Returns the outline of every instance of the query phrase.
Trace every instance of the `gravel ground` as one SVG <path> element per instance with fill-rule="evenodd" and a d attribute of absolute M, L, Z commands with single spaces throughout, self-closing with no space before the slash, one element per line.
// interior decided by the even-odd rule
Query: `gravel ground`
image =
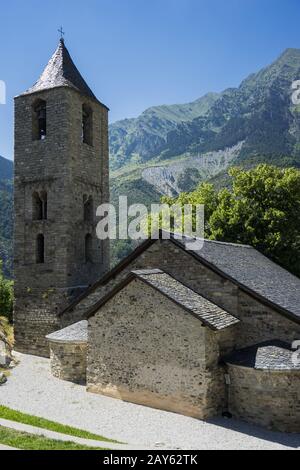
<path fill-rule="evenodd" d="M 227 420 L 220 418 L 206 422 L 166 412 L 132 404 L 86 392 L 84 387 L 61 381 L 52 377 L 49 370 L 49 360 L 35 357 L 17 354 L 20 363 L 13 371 L 6 385 L 0 387 L 0 403 L 18 410 L 77 427 L 138 447 L 152 448 L 157 447 L 173 449 L 254 449 L 258 450 L 267 449 L 300 449 L 300 435 L 290 435 L 270 432 L 263 429 L 233 420 Z"/>

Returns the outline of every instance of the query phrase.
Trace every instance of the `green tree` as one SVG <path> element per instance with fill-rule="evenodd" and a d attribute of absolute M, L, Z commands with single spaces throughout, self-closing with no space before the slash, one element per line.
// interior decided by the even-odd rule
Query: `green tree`
<path fill-rule="evenodd" d="M 12 319 L 13 305 L 13 282 L 5 279 L 2 272 L 2 261 L 0 261 L 0 316 L 4 316 L 8 318 L 11 322 Z"/>
<path fill-rule="evenodd" d="M 205 237 L 216 240 L 248 244 L 254 247 L 295 274 L 300 276 L 300 170 L 292 168 L 283 169 L 270 165 L 262 164 L 248 171 L 241 168 L 232 168 L 229 172 L 232 179 L 232 190 L 224 189 L 218 192 L 214 190 L 213 184 L 202 184 L 192 193 L 185 193 L 175 200 L 164 200 L 169 204 L 180 203 L 205 204 L 206 221 L 205 226 Z"/>

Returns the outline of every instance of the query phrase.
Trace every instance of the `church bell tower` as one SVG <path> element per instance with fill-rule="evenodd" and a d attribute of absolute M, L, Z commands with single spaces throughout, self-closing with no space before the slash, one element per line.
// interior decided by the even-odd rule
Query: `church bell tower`
<path fill-rule="evenodd" d="M 14 203 L 15 217 L 14 254 L 15 286 L 15 308 L 14 313 L 15 335 L 15 349 L 21 352 L 45 356 L 49 355 L 46 335 L 61 327 L 58 313 L 109 269 L 109 244 L 96 238 L 96 209 L 100 204 L 109 202 L 108 108 L 97 99 L 82 77 L 72 60 L 62 38 L 57 49 L 36 84 L 15 99 L 15 176 L 14 183 L 15 199 Z"/>

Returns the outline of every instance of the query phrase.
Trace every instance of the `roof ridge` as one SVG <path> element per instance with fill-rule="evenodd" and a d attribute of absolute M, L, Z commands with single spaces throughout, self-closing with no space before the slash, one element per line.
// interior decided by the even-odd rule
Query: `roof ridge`
<path fill-rule="evenodd" d="M 93 295 L 97 288 L 108 284 L 132 263 L 153 244 L 157 242 L 169 241 L 211 270 L 223 278 L 230 281 L 244 292 L 270 308 L 274 309 L 278 312 L 294 322 L 300 325 L 300 314 L 295 309 L 295 303 L 284 301 L 279 297 L 268 295 L 267 289 L 257 289 L 255 285 L 248 280 L 247 277 L 239 276 L 235 273 L 231 274 L 224 264 L 218 262 L 214 259 L 205 256 L 205 249 L 202 251 L 187 250 L 184 242 L 179 240 L 174 237 L 170 237 L 166 240 L 160 236 L 160 238 L 155 240 L 150 238 L 141 243 L 135 250 L 111 270 L 104 275 L 63 310 L 58 314 L 62 316 L 76 308 L 78 304 L 86 299 L 89 295 Z M 230 250 L 227 250 L 232 262 L 233 257 L 230 255 L 245 255 L 247 260 L 251 258 L 255 252 L 264 260 L 265 264 L 268 263 L 266 275 L 273 279 L 272 274 L 272 266 L 277 268 L 280 272 L 275 275 L 281 275 L 286 284 L 292 281 L 299 285 L 300 279 L 283 268 L 267 257 L 255 248 L 249 247 L 253 250 L 240 250 L 230 254 Z M 285 291 L 284 300 L 288 294 Z M 219 242 L 210 241 L 214 244 Z M 255 259 L 252 264 L 255 263 Z"/>
<path fill-rule="evenodd" d="M 206 243 L 213 243 L 223 245 L 232 246 L 242 248 L 248 248 L 257 251 L 255 247 L 252 246 L 247 244 L 228 242 L 224 242 L 222 241 L 199 237 L 194 237 L 187 235 L 182 234 L 178 232 L 169 232 L 166 230 L 160 229 L 162 230 L 160 230 L 162 234 L 169 234 L 171 238 L 179 241 L 184 241 L 185 239 L 192 240 L 196 240 L 203 241 Z"/>
<path fill-rule="evenodd" d="M 204 243 L 212 243 L 222 245 L 231 246 L 241 248 L 246 248 L 250 249 L 255 250 L 257 249 L 252 246 L 247 244 L 228 242 L 225 242 L 217 240 L 214 240 L 206 238 L 197 237 L 193 237 L 186 235 L 182 235 L 178 233 L 174 232 L 170 232 L 174 237 L 176 240 L 180 241 L 184 241 L 185 239 L 194 240 L 204 241 Z M 178 236 L 179 238 L 176 237 Z"/>
<path fill-rule="evenodd" d="M 223 245 L 236 247 L 241 248 L 245 248 L 249 249 L 256 250 L 253 246 L 245 244 L 234 243 L 230 242 L 224 242 L 216 240 L 204 239 L 204 242 L 207 243 L 211 243 Z"/>

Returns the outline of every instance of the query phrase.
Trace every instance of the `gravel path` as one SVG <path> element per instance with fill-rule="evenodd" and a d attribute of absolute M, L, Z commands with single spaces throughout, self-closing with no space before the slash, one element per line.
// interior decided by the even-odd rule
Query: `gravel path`
<path fill-rule="evenodd" d="M 12 372 L 11 376 L 5 385 L 0 387 L 0 404 L 22 411 L 90 431 L 120 441 L 129 443 L 132 448 L 152 448 L 156 447 L 174 449 L 287 449 L 300 449 L 300 435 L 290 435 L 269 432 L 261 428 L 232 420 L 227 420 L 220 418 L 206 422 L 178 415 L 128 403 L 102 396 L 87 393 L 84 387 L 61 381 L 52 377 L 49 370 L 49 360 L 35 357 L 17 354 L 21 362 Z"/>

